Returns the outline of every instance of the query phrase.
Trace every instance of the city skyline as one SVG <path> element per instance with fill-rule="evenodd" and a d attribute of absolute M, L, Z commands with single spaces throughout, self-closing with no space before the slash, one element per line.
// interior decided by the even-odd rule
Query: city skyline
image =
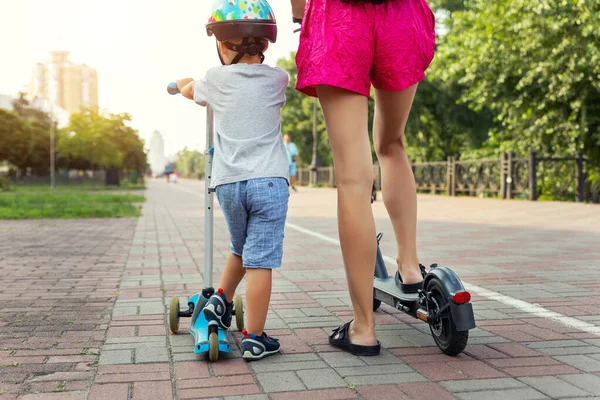
<path fill-rule="evenodd" d="M 214 38 L 207 36 L 204 25 L 208 19 L 211 2 L 186 0 L 181 0 L 176 11 L 167 2 L 134 0 L 126 2 L 107 0 L 101 3 L 90 0 L 58 0 L 51 2 L 36 0 L 22 0 L 18 2 L 0 0 L 0 6 L 4 12 L 5 20 L 0 26 L 0 35 L 10 39 L 5 42 L 4 54 L 10 54 L 8 61 L 0 66 L 0 93 L 14 97 L 21 91 L 28 92 L 33 66 L 54 50 L 67 50 L 73 63 L 93 66 L 98 74 L 98 101 L 102 109 L 112 113 L 130 113 L 134 119 L 130 125 L 139 131 L 148 149 L 153 131 L 161 132 L 165 142 L 165 154 L 171 155 L 184 148 L 204 150 L 205 109 L 179 96 L 169 96 L 165 90 L 169 82 L 186 77 L 201 78 L 209 68 L 220 65 L 216 52 Z M 292 32 L 297 26 L 291 20 L 291 8 L 288 0 L 271 1 L 278 23 L 278 41 L 267 50 L 265 63 L 274 66 L 279 58 L 286 57 L 297 49 L 298 35 Z M 193 15 L 192 23 L 177 21 L 182 9 L 186 15 Z"/>
<path fill-rule="evenodd" d="M 88 108 L 98 106 L 98 81 L 96 69 L 85 64 L 77 64 L 69 60 L 69 52 L 62 50 L 50 51 L 50 60 L 36 63 L 33 70 L 29 86 L 28 96 L 29 100 L 44 99 L 66 110 L 70 113 L 77 113 L 83 108 Z"/>

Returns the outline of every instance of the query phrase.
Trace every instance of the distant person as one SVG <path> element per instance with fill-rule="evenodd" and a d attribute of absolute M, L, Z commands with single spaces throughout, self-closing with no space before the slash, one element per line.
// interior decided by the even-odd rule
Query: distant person
<path fill-rule="evenodd" d="M 202 106 L 209 106 L 214 110 L 215 128 L 213 167 L 211 173 L 210 188 L 214 188 L 229 231 L 231 247 L 220 281 L 220 287 L 208 301 L 202 313 L 210 321 L 216 321 L 221 328 L 227 329 L 231 326 L 234 294 L 242 279 L 247 275 L 246 294 L 247 330 L 242 331 L 242 359 L 257 360 L 280 351 L 280 342 L 264 332 L 271 297 L 273 269 L 279 268 L 282 264 L 284 231 L 289 199 L 288 160 L 280 129 L 281 110 L 286 101 L 285 92 L 290 78 L 282 68 L 275 68 L 263 63 L 268 44 L 276 41 L 276 23 L 270 6 L 266 0 L 251 0 L 237 2 L 222 0 L 216 2 L 207 27 L 208 32 L 216 37 L 218 54 L 223 65 L 209 69 L 204 78 L 195 81 L 189 78 L 176 81 L 177 87 L 182 95 Z"/>
<path fill-rule="evenodd" d="M 286 149 L 288 154 L 289 168 L 289 172 L 291 187 L 294 191 L 297 191 L 295 185 L 297 173 L 297 158 L 299 153 L 297 147 L 295 143 L 291 141 L 290 135 L 286 134 L 284 137 L 284 141 L 286 145 Z"/>
<path fill-rule="evenodd" d="M 173 168 L 171 164 L 170 163 L 166 165 L 165 170 L 165 174 L 167 182 L 168 184 L 170 181 L 170 175 L 172 174 L 173 170 Z"/>
<path fill-rule="evenodd" d="M 174 170 L 171 176 L 170 181 L 173 183 L 177 183 L 179 174 L 177 170 Z"/>

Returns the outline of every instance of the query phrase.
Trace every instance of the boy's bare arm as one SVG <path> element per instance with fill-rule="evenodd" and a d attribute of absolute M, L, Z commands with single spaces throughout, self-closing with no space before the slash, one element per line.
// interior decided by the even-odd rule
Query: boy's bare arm
<path fill-rule="evenodd" d="M 193 100 L 194 96 L 194 80 L 191 78 L 186 78 L 180 80 L 176 81 L 177 87 L 181 94 L 182 95 L 187 98 Z"/>
<path fill-rule="evenodd" d="M 304 15 L 304 12 L 306 4 L 306 0 L 291 0 L 293 18 L 302 19 Z"/>

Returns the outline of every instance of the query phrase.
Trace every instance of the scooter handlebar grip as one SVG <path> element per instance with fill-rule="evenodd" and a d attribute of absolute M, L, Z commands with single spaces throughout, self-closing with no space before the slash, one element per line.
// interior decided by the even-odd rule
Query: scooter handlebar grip
<path fill-rule="evenodd" d="M 180 93 L 176 83 L 175 82 L 171 82 L 167 87 L 167 92 L 172 95 L 175 95 Z"/>

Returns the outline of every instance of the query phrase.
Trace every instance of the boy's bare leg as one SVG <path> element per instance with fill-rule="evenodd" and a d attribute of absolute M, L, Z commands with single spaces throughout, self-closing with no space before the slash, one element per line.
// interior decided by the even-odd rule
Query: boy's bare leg
<path fill-rule="evenodd" d="M 222 288 L 228 302 L 233 301 L 234 294 L 236 289 L 243 278 L 246 272 L 242 264 L 242 258 L 239 256 L 232 253 L 228 257 L 225 268 L 222 275 L 221 280 L 220 288 Z"/>
<path fill-rule="evenodd" d="M 270 300 L 272 285 L 272 269 L 250 268 L 247 271 L 246 300 L 246 312 L 247 316 L 246 321 L 248 333 L 259 336 L 263 333 L 266 321 Z"/>

